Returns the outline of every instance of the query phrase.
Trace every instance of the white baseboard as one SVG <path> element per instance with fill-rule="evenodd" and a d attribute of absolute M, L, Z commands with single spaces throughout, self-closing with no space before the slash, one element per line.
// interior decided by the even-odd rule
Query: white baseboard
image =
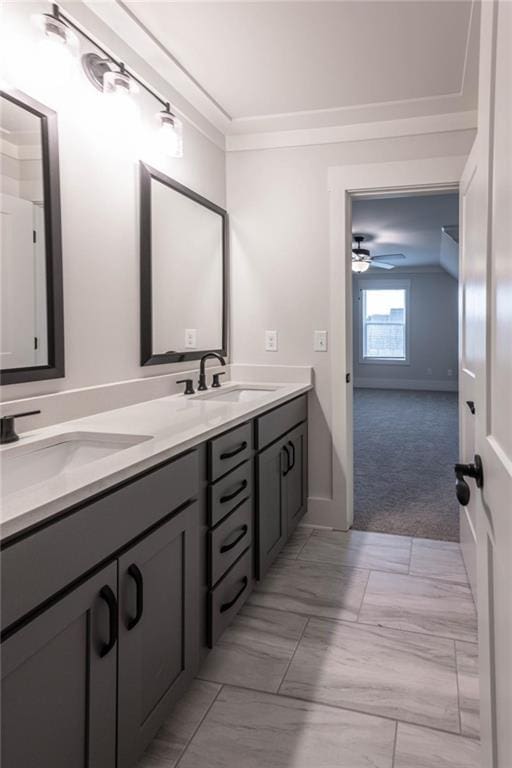
<path fill-rule="evenodd" d="M 394 389 L 412 390 L 445 391 L 454 392 L 458 391 L 458 381 L 420 380 L 378 379 L 372 379 L 356 378 L 354 381 L 354 388 L 361 388 Z"/>

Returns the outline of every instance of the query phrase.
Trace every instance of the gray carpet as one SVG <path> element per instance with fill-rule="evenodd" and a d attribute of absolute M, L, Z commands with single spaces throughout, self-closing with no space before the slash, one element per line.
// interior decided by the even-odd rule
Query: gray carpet
<path fill-rule="evenodd" d="M 458 393 L 396 390 L 354 389 L 354 485 L 355 529 L 400 534 L 426 538 L 453 541 L 459 541 L 459 513 L 455 496 L 453 466 L 458 456 Z"/>

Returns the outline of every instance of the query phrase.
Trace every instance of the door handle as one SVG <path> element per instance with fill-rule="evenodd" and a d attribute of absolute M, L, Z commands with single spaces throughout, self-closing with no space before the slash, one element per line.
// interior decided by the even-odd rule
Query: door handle
<path fill-rule="evenodd" d="M 236 489 L 232 492 L 228 494 L 221 496 L 219 500 L 220 503 L 223 504 L 234 499 L 235 498 L 246 489 L 248 485 L 248 482 L 245 478 Z"/>
<path fill-rule="evenodd" d="M 246 575 L 242 580 L 242 586 L 236 594 L 233 599 L 228 602 L 221 605 L 219 609 L 220 614 L 225 612 L 235 605 L 237 601 L 241 596 L 247 587 L 249 582 L 248 578 Z"/>
<path fill-rule="evenodd" d="M 458 463 L 454 465 L 454 469 L 456 480 L 455 486 L 457 499 L 462 506 L 467 506 L 470 499 L 470 487 L 464 478 L 467 477 L 475 479 L 477 488 L 483 488 L 483 468 L 481 458 L 478 454 L 474 458 L 474 463 L 464 464 Z"/>
<path fill-rule="evenodd" d="M 127 570 L 128 575 L 135 581 L 136 589 L 136 613 L 134 617 L 127 622 L 126 626 L 129 631 L 133 629 L 139 622 L 143 615 L 144 603 L 143 577 L 141 571 L 135 563 L 132 563 Z"/>
<path fill-rule="evenodd" d="M 294 468 L 296 461 L 296 451 L 294 443 L 292 441 L 288 441 L 288 445 L 289 445 L 292 452 L 291 466 L 289 467 L 289 471 Z"/>
<path fill-rule="evenodd" d="M 290 454 L 289 450 L 287 446 L 283 446 L 282 451 L 286 457 L 286 465 L 284 469 L 282 472 L 283 477 L 287 475 L 291 468 L 290 459 Z M 281 456 L 283 456 L 283 453 L 281 453 Z"/>
<path fill-rule="evenodd" d="M 231 543 L 227 544 L 223 544 L 220 548 L 220 553 L 223 554 L 231 550 L 244 538 L 248 531 L 248 525 L 244 524 L 231 533 L 230 536 L 240 530 L 240 533 Z"/>
<path fill-rule="evenodd" d="M 247 441 L 243 441 L 240 445 L 233 449 L 234 450 L 224 452 L 220 454 L 220 459 L 225 460 L 233 457 L 242 452 L 246 449 L 248 445 Z"/>
<path fill-rule="evenodd" d="M 107 604 L 109 612 L 109 637 L 108 642 L 104 643 L 100 651 L 100 657 L 106 656 L 113 648 L 117 642 L 118 634 L 117 601 L 114 593 L 110 586 L 106 585 L 100 591 L 99 595 Z"/>

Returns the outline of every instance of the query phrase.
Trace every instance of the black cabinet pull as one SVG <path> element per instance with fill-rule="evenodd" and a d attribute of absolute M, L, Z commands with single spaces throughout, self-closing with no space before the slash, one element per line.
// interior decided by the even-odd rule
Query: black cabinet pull
<path fill-rule="evenodd" d="M 247 441 L 243 441 L 239 446 L 231 451 L 223 452 L 225 453 L 220 454 L 220 459 L 223 460 L 231 458 L 235 456 L 240 453 L 246 449 L 248 445 Z"/>
<path fill-rule="evenodd" d="M 133 629 L 139 622 L 143 614 L 144 602 L 143 577 L 141 572 L 137 565 L 134 563 L 129 566 L 127 573 L 135 582 L 136 586 L 136 614 L 134 618 L 129 620 L 126 626 L 129 631 Z"/>
<path fill-rule="evenodd" d="M 289 466 L 289 471 L 295 467 L 296 459 L 296 451 L 294 443 L 291 441 L 289 441 L 288 444 L 290 447 L 292 451 L 292 462 L 290 468 Z"/>
<path fill-rule="evenodd" d="M 282 471 L 282 475 L 285 476 L 287 475 L 291 468 L 290 459 L 290 453 L 287 446 L 283 446 L 282 452 L 283 451 L 286 457 L 286 465 L 284 469 L 284 471 Z"/>
<path fill-rule="evenodd" d="M 241 532 L 239 536 L 237 536 L 235 540 L 229 544 L 223 544 L 220 548 L 220 553 L 223 554 L 231 550 L 244 538 L 248 531 L 248 526 L 249 525 L 245 524 L 230 533 L 230 536 L 237 531 L 240 530 Z"/>
<path fill-rule="evenodd" d="M 100 651 L 100 657 L 106 656 L 114 647 L 117 641 L 118 635 L 117 601 L 114 593 L 110 586 L 106 585 L 100 591 L 99 595 L 107 604 L 109 611 L 109 637 L 108 642 L 104 643 Z"/>
<path fill-rule="evenodd" d="M 221 604 L 219 611 L 221 613 L 223 613 L 230 609 L 236 603 L 247 587 L 249 582 L 248 577 L 244 576 L 242 580 L 242 586 L 233 599 L 227 603 Z"/>
<path fill-rule="evenodd" d="M 223 504 L 230 501 L 235 498 L 241 493 L 243 492 L 248 485 L 248 480 L 243 480 L 239 486 L 232 492 L 228 494 L 224 495 L 220 497 L 219 502 Z"/>

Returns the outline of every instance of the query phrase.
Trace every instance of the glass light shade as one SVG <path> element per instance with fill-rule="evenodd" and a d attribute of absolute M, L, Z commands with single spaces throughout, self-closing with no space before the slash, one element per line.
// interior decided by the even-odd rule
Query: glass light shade
<path fill-rule="evenodd" d="M 371 264 L 367 261 L 352 261 L 352 271 L 356 273 L 360 273 L 364 272 L 368 270 Z"/>
<path fill-rule="evenodd" d="M 166 109 L 156 114 L 160 124 L 157 141 L 160 152 L 174 158 L 181 158 L 183 155 L 183 129 L 182 122 Z"/>
<path fill-rule="evenodd" d="M 139 90 L 137 85 L 129 75 L 121 71 L 110 71 L 105 73 L 103 80 L 103 91 L 105 95 L 105 107 L 110 119 L 127 130 L 130 126 L 136 130 L 139 120 L 139 111 L 138 106 L 133 96 Z"/>
<path fill-rule="evenodd" d="M 43 34 L 38 46 L 39 51 L 44 58 L 46 66 L 51 68 L 51 76 L 56 75 L 60 79 L 67 74 L 67 70 L 77 56 L 79 49 L 78 37 L 73 30 L 57 17 L 47 14 L 37 14 L 32 17 L 34 22 Z"/>

